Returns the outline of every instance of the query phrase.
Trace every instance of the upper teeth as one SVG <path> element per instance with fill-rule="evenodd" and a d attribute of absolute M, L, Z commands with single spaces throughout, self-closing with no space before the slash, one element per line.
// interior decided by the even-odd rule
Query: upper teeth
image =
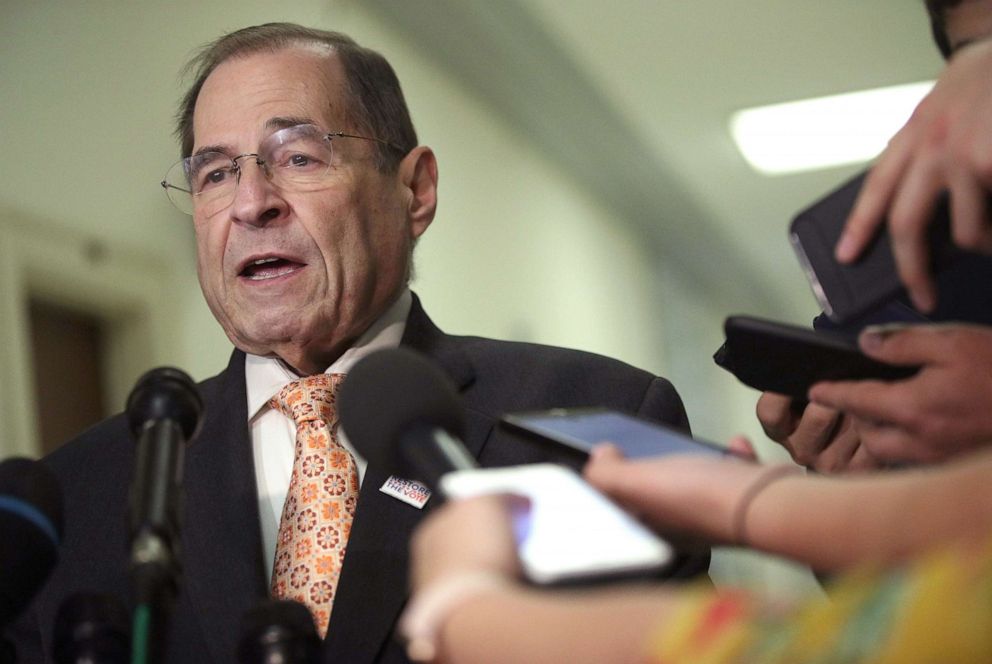
<path fill-rule="evenodd" d="M 253 265 L 258 265 L 279 260 L 277 257 L 270 257 L 268 258 L 258 259 L 252 262 Z"/>

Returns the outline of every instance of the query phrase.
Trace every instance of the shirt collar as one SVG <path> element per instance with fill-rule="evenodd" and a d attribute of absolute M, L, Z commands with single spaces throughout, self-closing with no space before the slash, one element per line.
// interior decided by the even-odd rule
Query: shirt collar
<path fill-rule="evenodd" d="M 391 306 L 361 335 L 357 341 L 326 369 L 323 373 L 347 373 L 360 359 L 378 350 L 398 347 L 403 335 L 412 302 L 412 295 L 409 289 L 404 289 Z M 246 353 L 245 370 L 249 421 L 255 418 L 266 406 L 268 402 L 285 385 L 299 378 L 295 373 L 288 369 L 284 363 L 277 358 L 259 356 Z"/>

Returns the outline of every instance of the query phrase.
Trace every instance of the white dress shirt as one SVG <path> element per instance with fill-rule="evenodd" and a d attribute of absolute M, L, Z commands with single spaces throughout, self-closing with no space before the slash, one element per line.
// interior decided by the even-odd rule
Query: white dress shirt
<path fill-rule="evenodd" d="M 248 408 L 248 419 L 258 493 L 264 559 L 267 576 L 271 578 L 280 518 L 288 489 L 295 455 L 295 424 L 290 418 L 267 406 L 269 402 L 285 385 L 300 378 L 279 359 L 246 354 L 245 370 Z M 406 288 L 393 304 L 357 341 L 354 345 L 343 353 L 324 373 L 347 373 L 357 361 L 376 350 L 398 347 L 404 332 L 412 300 L 411 292 Z M 338 439 L 357 461 L 360 483 L 363 479 L 367 463 L 355 450 L 339 427 Z"/>

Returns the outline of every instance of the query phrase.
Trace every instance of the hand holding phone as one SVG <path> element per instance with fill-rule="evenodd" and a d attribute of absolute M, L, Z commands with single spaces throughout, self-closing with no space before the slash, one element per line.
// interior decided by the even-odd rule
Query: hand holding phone
<path fill-rule="evenodd" d="M 554 464 L 535 464 L 523 466 L 455 471 L 442 476 L 439 487 L 447 497 L 457 499 L 497 493 L 507 493 L 527 497 L 531 509 L 513 514 L 513 525 L 521 564 L 527 579 L 542 585 L 570 583 L 655 573 L 672 561 L 673 553 L 671 546 L 614 504 L 570 469 Z"/>
<path fill-rule="evenodd" d="M 724 327 L 727 340 L 714 357 L 715 363 L 732 373 L 743 383 L 758 390 L 783 394 L 805 402 L 810 387 L 817 382 L 827 380 L 897 380 L 910 377 L 920 370 L 918 366 L 892 365 L 875 360 L 862 353 L 855 342 L 843 336 L 748 316 L 733 316 L 726 319 Z"/>
<path fill-rule="evenodd" d="M 821 309 L 835 322 L 846 323 L 878 307 L 904 291 L 898 273 L 887 226 L 882 224 L 855 262 L 840 264 L 834 257 L 837 243 L 866 176 L 862 174 L 827 195 L 797 215 L 790 224 L 789 238 Z M 947 197 L 943 196 L 937 202 L 927 231 L 932 273 L 941 270 L 961 255 L 962 251 L 954 247 L 950 238 L 950 221 Z"/>

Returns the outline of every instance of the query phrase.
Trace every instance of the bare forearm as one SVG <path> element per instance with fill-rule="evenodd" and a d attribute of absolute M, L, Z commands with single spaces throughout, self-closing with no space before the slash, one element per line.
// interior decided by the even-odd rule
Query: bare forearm
<path fill-rule="evenodd" d="M 625 590 L 548 592 L 517 587 L 510 587 L 479 596 L 464 604 L 447 620 L 441 634 L 442 661 L 457 664 L 461 662 L 567 662 L 574 664 L 612 662 L 643 662 L 650 634 L 666 621 L 674 607 L 675 595 L 660 589 L 644 588 Z"/>
<path fill-rule="evenodd" d="M 806 562 L 820 570 L 838 569 L 869 560 L 885 563 L 895 563 L 922 551 L 954 541 L 981 538 L 992 523 L 992 501 L 986 498 L 988 477 L 992 474 L 992 454 L 986 453 L 980 458 L 937 468 L 846 478 L 809 476 L 785 478 L 768 487 L 751 505 L 747 518 L 749 543 L 758 548 Z"/>

